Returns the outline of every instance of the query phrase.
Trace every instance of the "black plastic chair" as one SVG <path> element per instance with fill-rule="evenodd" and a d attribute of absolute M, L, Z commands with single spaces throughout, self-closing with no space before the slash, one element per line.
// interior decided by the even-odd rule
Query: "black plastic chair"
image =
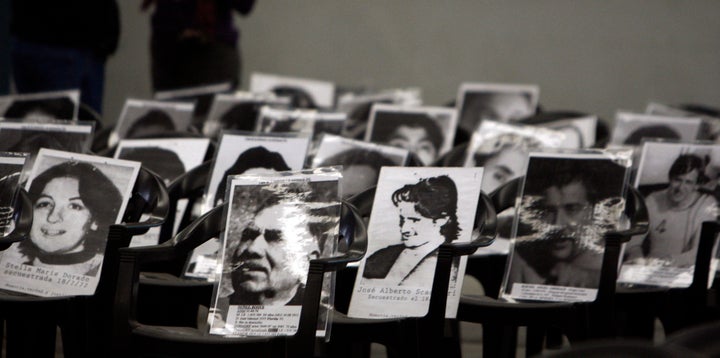
<path fill-rule="evenodd" d="M 485 356 L 514 356 L 517 337 L 517 327 L 528 326 L 527 355 L 539 354 L 547 331 L 550 327 L 559 327 L 573 339 L 601 338 L 614 336 L 615 328 L 615 290 L 618 262 L 622 244 L 628 241 L 632 236 L 645 233 L 648 227 L 647 210 L 640 194 L 636 190 L 630 189 L 625 211 L 631 222 L 630 229 L 617 232 L 609 232 L 605 234 L 605 250 L 603 257 L 599 288 L 595 301 L 588 303 L 542 302 L 514 303 L 498 300 L 485 296 L 462 295 L 458 312 L 458 320 L 483 324 L 483 351 Z M 496 210 L 501 211 L 514 206 L 522 178 L 518 178 L 506 184 L 491 194 Z"/>
<path fill-rule="evenodd" d="M 340 233 L 346 232 L 354 234 L 352 238 L 341 238 L 351 243 L 345 253 L 335 257 L 312 260 L 310 264 L 299 328 L 296 334 L 290 337 L 231 338 L 210 335 L 195 326 L 184 327 L 142 323 L 138 318 L 137 307 L 143 303 L 137 299 L 141 292 L 139 287 L 140 273 L 145 265 L 165 261 L 172 262 L 183 261 L 193 249 L 209 239 L 219 235 L 225 226 L 224 205 L 218 206 L 195 221 L 173 239 L 157 246 L 121 249 L 121 268 L 115 310 L 114 351 L 122 355 L 151 355 L 188 356 L 244 353 L 250 356 L 267 356 L 273 354 L 302 357 L 309 357 L 314 355 L 317 320 L 324 273 L 343 269 L 348 263 L 360 260 L 364 256 L 367 242 L 365 226 L 355 208 L 344 202 Z M 209 306 L 210 296 L 187 304 Z M 189 298 L 183 295 L 169 298 L 173 300 L 181 300 Z"/>
<path fill-rule="evenodd" d="M 56 326 L 61 329 L 65 354 L 69 356 L 85 356 L 97 353 L 107 341 L 110 323 L 110 314 L 113 300 L 118 261 L 117 248 L 128 245 L 132 236 L 144 233 L 151 227 L 160 225 L 167 214 L 167 193 L 161 180 L 145 169 L 141 168 L 123 217 L 124 224 L 110 226 L 100 280 L 94 296 L 38 297 L 4 291 L 0 292 L 0 316 L 7 322 L 7 356 L 53 357 L 55 353 Z M 138 222 L 142 214 L 148 214 L 149 218 L 142 222 Z M 31 214 L 32 210 L 26 210 L 23 215 Z"/>
<path fill-rule="evenodd" d="M 0 237 L 0 251 L 3 251 L 10 247 L 13 243 L 26 239 L 29 234 L 32 225 L 33 215 L 33 205 L 26 191 L 20 188 L 16 197 L 13 208 L 12 221 L 14 224 L 14 228 L 9 232 Z"/>
<path fill-rule="evenodd" d="M 656 346 L 649 342 L 641 340 L 599 340 L 580 343 L 569 348 L 559 350 L 555 352 L 547 352 L 537 357 L 570 358 L 602 358 L 606 357 L 641 358 L 649 357 L 670 358 L 683 357 L 692 358 L 701 356 L 690 350 L 680 347 L 664 345 Z"/>
<path fill-rule="evenodd" d="M 708 288 L 708 284 L 713 254 L 713 248 L 720 233 L 720 222 L 716 221 L 703 222 L 701 231 L 691 285 L 686 288 L 648 287 L 619 287 L 617 297 L 618 301 L 619 319 L 618 325 L 622 330 L 619 335 L 640 338 L 653 339 L 655 319 L 660 318 L 666 334 L 671 334 L 676 331 L 692 326 L 720 319 L 720 310 L 715 303 L 716 287 Z"/>
<path fill-rule="evenodd" d="M 713 322 L 707 324 L 699 325 L 687 328 L 672 334 L 667 337 L 665 342 L 665 346 L 670 347 L 681 347 L 692 351 L 704 357 L 715 357 L 720 356 L 720 330 L 720 322 Z"/>
<path fill-rule="evenodd" d="M 446 350 L 453 347 L 447 343 L 445 329 L 452 324 L 445 320 L 445 311 L 452 264 L 457 257 L 471 254 L 481 247 L 490 245 L 495 238 L 495 210 L 486 194 L 480 195 L 474 226 L 479 233 L 478 237 L 471 242 L 457 243 L 445 243 L 438 248 L 438 259 L 431 294 L 428 313 L 423 317 L 415 318 L 364 319 L 350 318 L 346 316 L 358 268 L 344 271 L 337 281 L 335 321 L 330 341 L 326 346 L 326 355 L 331 357 L 340 356 L 368 357 L 371 343 L 378 343 L 385 346 L 389 357 L 422 356 L 432 357 L 451 353 Z M 360 211 L 365 218 L 370 216 L 376 188 L 371 188 L 349 199 Z"/>

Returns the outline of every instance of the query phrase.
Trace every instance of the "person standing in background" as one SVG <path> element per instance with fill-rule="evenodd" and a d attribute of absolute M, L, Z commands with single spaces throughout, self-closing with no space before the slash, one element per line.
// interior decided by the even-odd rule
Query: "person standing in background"
<path fill-rule="evenodd" d="M 253 8 L 255 0 L 143 0 L 142 11 L 154 6 L 151 22 L 151 66 L 153 91 L 158 91 L 200 86 L 217 83 L 230 82 L 235 89 L 238 85 L 241 66 L 241 61 L 238 45 L 239 32 L 233 23 L 233 11 L 246 16 Z"/>
<path fill-rule="evenodd" d="M 80 89 L 80 101 L 101 114 L 104 85 L 105 61 L 117 49 L 120 28 L 119 21 L 119 11 L 115 0 L 73 0 L 69 1 L 47 0 L 13 0 L 11 4 L 11 25 L 10 23 L 12 76 L 15 88 L 18 93 L 27 93 L 74 89 Z"/>

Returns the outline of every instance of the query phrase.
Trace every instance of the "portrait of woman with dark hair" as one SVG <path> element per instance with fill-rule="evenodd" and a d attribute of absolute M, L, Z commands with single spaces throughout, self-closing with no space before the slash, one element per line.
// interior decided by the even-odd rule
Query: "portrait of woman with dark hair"
<path fill-rule="evenodd" d="M 306 90 L 302 88 L 297 86 L 281 85 L 282 86 L 277 86 L 272 89 L 272 92 L 279 97 L 290 97 L 290 104 L 292 108 L 314 109 L 318 108 L 312 95 Z"/>
<path fill-rule="evenodd" d="M 233 105 L 227 110 L 217 119 L 213 121 L 207 121 L 203 131 L 206 136 L 217 137 L 222 130 L 230 130 L 253 131 L 256 126 L 256 120 L 259 114 L 261 105 L 260 102 L 249 101 L 238 103 Z"/>
<path fill-rule="evenodd" d="M 68 161 L 53 166 L 38 175 L 33 179 L 29 189 L 29 194 L 33 203 L 33 222 L 28 240 L 22 241 L 17 247 L 23 264 L 29 265 L 61 268 L 64 272 L 81 275 L 94 276 L 98 274 L 102 262 L 109 226 L 115 222 L 124 197 L 114 183 L 93 164 L 74 161 Z"/>
<path fill-rule="evenodd" d="M 172 180 L 185 173 L 186 169 L 178 154 L 173 151 L 164 148 L 156 147 L 127 147 L 122 150 L 118 157 L 121 159 L 137 161 L 142 163 L 142 165 L 160 176 L 164 180 L 165 184 L 169 184 Z"/>
<path fill-rule="evenodd" d="M 411 152 L 416 154 L 420 160 L 425 165 L 430 165 L 436 160 L 443 146 L 444 136 L 442 128 L 428 114 L 420 113 L 386 112 L 378 112 L 370 130 L 371 131 L 367 139 L 373 142 L 407 149 Z"/>
<path fill-rule="evenodd" d="M 70 120 L 74 119 L 75 115 L 76 104 L 69 98 L 63 96 L 58 98 L 33 99 L 21 100 L 15 100 L 8 108 L 3 115 L 5 118 L 20 119 L 32 118 L 39 119 L 57 119 Z"/>
<path fill-rule="evenodd" d="M 380 152 L 361 148 L 353 148 L 338 153 L 322 161 L 317 167 L 323 167 L 339 165 L 343 166 L 343 175 L 340 181 L 341 192 L 343 197 L 347 198 L 359 193 L 377 184 L 380 170 L 382 166 L 398 166 L 403 164 L 395 162 Z"/>
<path fill-rule="evenodd" d="M 215 205 L 221 204 L 225 199 L 225 194 L 227 183 L 227 178 L 229 175 L 248 174 L 259 174 L 271 172 L 278 172 L 291 170 L 280 153 L 272 152 L 261 146 L 257 146 L 249 149 L 239 155 L 236 161 L 225 172 L 216 190 L 215 199 Z"/>
<path fill-rule="evenodd" d="M 623 142 L 623 144 L 630 145 L 640 145 L 642 140 L 645 138 L 655 138 L 674 139 L 676 140 L 681 138 L 680 134 L 675 130 L 665 125 L 652 125 L 648 126 L 644 126 L 637 129 L 628 135 L 628 136 Z"/>
<path fill-rule="evenodd" d="M 169 114 L 162 110 L 158 109 L 154 109 L 149 111 L 142 116 L 137 118 L 130 126 L 126 132 L 124 138 L 141 138 L 179 130 L 176 126 Z"/>
<path fill-rule="evenodd" d="M 398 209 L 400 239 L 398 243 L 380 249 L 368 256 L 363 273 L 363 279 L 382 279 L 388 284 L 413 286 L 433 276 L 437 257 L 437 248 L 444 243 L 457 240 L 460 230 L 457 217 L 458 193 L 455 183 L 448 175 L 421 179 L 418 183 L 405 185 L 392 193 L 391 202 Z"/>

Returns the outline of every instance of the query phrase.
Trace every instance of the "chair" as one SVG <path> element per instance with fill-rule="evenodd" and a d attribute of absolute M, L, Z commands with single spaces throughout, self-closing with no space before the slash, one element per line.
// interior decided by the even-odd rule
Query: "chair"
<path fill-rule="evenodd" d="M 690 327 L 672 334 L 667 337 L 664 345 L 668 347 L 681 347 L 692 351 L 704 357 L 715 357 L 720 355 L 720 340 L 717 339 L 720 335 L 720 322 L 713 322 L 707 324 Z"/>
<path fill-rule="evenodd" d="M 365 226 L 355 208 L 350 204 L 344 202 L 340 233 L 352 232 L 353 238 L 341 238 L 351 243 L 345 253 L 335 257 L 311 260 L 298 331 L 294 336 L 288 337 L 232 338 L 209 335 L 203 330 L 194 326 L 188 327 L 152 325 L 139 320 L 137 309 L 142 303 L 138 298 L 142 287 L 139 286 L 140 272 L 146 264 L 165 261 L 174 262 L 181 261 L 188 256 L 193 249 L 212 237 L 217 237 L 224 228 L 225 220 L 223 211 L 226 204 L 217 207 L 193 222 L 173 239 L 157 246 L 132 248 L 125 248 L 120 251 L 121 263 L 114 314 L 116 323 L 114 329 L 114 351 L 121 355 L 157 355 L 186 356 L 245 353 L 250 356 L 264 356 L 275 354 L 303 357 L 312 357 L 315 346 L 315 334 L 323 277 L 325 273 L 344 268 L 348 263 L 360 260 L 364 255 L 366 247 L 366 235 Z M 204 297 L 203 302 L 192 302 L 195 304 L 208 305 L 211 297 Z M 185 296 L 175 296 L 173 300 L 185 299 Z"/>
<path fill-rule="evenodd" d="M 715 303 L 715 288 L 708 289 L 708 284 L 714 245 L 720 232 L 720 222 L 714 221 L 703 222 L 701 231 L 691 285 L 686 288 L 647 287 L 619 287 L 617 296 L 620 318 L 625 318 L 617 323 L 623 330 L 620 335 L 641 338 L 652 339 L 654 334 L 654 326 L 656 317 L 660 319 L 667 334 L 698 324 L 720 319 L 720 312 Z"/>
<path fill-rule="evenodd" d="M 38 297 L 9 292 L 0 292 L 0 316 L 7 322 L 7 356 L 41 356 L 52 357 L 55 353 L 56 326 L 60 326 L 65 354 L 72 356 L 83 356 L 101 349 L 106 337 L 110 309 L 114 295 L 114 284 L 117 271 L 117 248 L 128 244 L 132 236 L 144 233 L 150 227 L 159 225 L 167 213 L 167 193 L 161 180 L 145 169 L 141 169 L 136 181 L 123 218 L 124 224 L 111 225 L 99 283 L 94 296 Z M 138 222 L 142 213 L 149 214 L 149 218 L 142 222 Z"/>
<path fill-rule="evenodd" d="M 625 212 L 631 220 L 631 226 L 629 230 L 605 233 L 605 251 L 603 257 L 599 288 L 595 302 L 588 303 L 543 302 L 513 303 L 497 300 L 484 296 L 462 295 L 458 312 L 458 320 L 483 324 L 483 350 L 485 356 L 514 356 L 518 326 L 528 326 L 527 355 L 538 354 L 542 349 L 542 345 L 546 330 L 550 327 L 560 327 L 570 336 L 575 339 L 585 339 L 589 337 L 610 337 L 614 335 L 615 287 L 618 263 L 622 243 L 628 241 L 631 236 L 641 234 L 647 231 L 647 211 L 641 196 L 633 189 L 629 193 Z M 496 210 L 501 211 L 514 206 L 517 194 L 522 177 L 509 182 L 491 194 Z"/>
<path fill-rule="evenodd" d="M 12 217 L 12 222 L 14 222 L 14 227 L 11 231 L 0 238 L 0 251 L 3 251 L 10 247 L 13 243 L 26 239 L 29 234 L 33 218 L 33 205 L 26 191 L 21 188 L 18 192 L 14 205 Z"/>
<path fill-rule="evenodd" d="M 438 258 L 427 315 L 419 318 L 359 319 L 346 316 L 358 268 L 349 269 L 337 278 L 335 313 L 331 340 L 325 347 L 327 356 L 342 356 L 365 357 L 369 356 L 370 343 L 379 343 L 385 346 L 389 357 L 412 356 L 436 356 L 447 354 L 445 310 L 452 263 L 458 257 L 471 254 L 479 247 L 491 245 L 495 235 L 495 210 L 487 197 L 481 193 L 474 225 L 480 234 L 474 241 L 462 243 L 444 243 L 438 250 Z M 375 188 L 371 188 L 349 199 L 360 211 L 364 217 L 369 217 L 375 193 Z"/>

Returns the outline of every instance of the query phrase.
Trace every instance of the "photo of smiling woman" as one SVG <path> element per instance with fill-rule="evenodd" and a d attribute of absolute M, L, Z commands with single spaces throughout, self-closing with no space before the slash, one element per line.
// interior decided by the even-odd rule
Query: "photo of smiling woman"
<path fill-rule="evenodd" d="M 106 203 L 122 203 L 122 195 L 109 178 L 92 164 L 72 161 L 56 165 L 39 174 L 31 183 L 29 193 L 33 203 L 33 223 L 29 238 L 18 245 L 18 249 L 23 258 L 23 264 L 34 266 L 61 266 L 64 271 L 76 274 L 94 276 L 98 273 L 101 263 L 109 226 L 115 222 L 119 206 Z"/>

